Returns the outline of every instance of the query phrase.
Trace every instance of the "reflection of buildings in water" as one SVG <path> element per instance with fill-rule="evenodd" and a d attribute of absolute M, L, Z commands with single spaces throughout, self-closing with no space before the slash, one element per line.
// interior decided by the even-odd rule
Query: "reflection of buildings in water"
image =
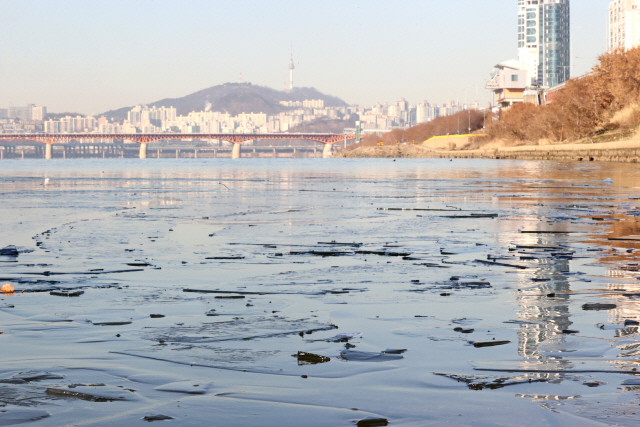
<path fill-rule="evenodd" d="M 615 267 L 611 267 L 609 268 L 608 269 L 608 274 L 607 272 L 608 277 L 614 278 L 625 279 L 632 279 L 640 275 L 639 271 L 634 273 L 634 272 L 627 270 L 620 269 Z M 619 286 L 624 286 L 622 285 L 616 285 Z"/>
<path fill-rule="evenodd" d="M 550 298 L 545 295 L 552 293 L 567 293 L 571 290 L 569 283 L 561 272 L 569 270 L 569 260 L 563 259 L 541 259 L 537 277 L 542 278 L 550 278 L 550 282 L 541 282 L 535 295 L 522 295 L 517 298 L 520 307 L 519 320 L 528 322 L 532 324 L 522 324 L 520 328 L 518 348 L 519 354 L 525 359 L 539 359 L 543 357 L 539 351 L 540 344 L 549 339 L 563 336 L 562 330 L 569 329 L 573 322 L 569 320 L 570 315 L 568 301 L 570 296 L 565 294 Z M 537 244 L 549 244 L 540 242 Z"/>
<path fill-rule="evenodd" d="M 636 320 L 640 320 L 640 299 L 636 296 L 640 291 L 640 284 L 629 284 L 611 283 L 605 287 L 613 293 L 607 297 L 618 307 L 612 310 L 608 310 L 608 321 L 613 324 L 623 324 L 626 319 Z M 616 330 L 616 337 L 628 336 L 637 334 L 637 327 L 630 328 L 626 331 Z"/>
<path fill-rule="evenodd" d="M 569 329 L 573 322 L 569 320 L 570 315 L 568 305 L 570 286 L 565 275 L 560 273 L 570 271 L 569 260 L 563 259 L 545 258 L 541 257 L 536 271 L 536 278 L 549 278 L 550 282 L 540 282 L 535 295 L 521 295 L 516 299 L 521 308 L 518 319 L 525 322 L 532 322 L 520 325 L 518 352 L 525 359 L 539 359 L 543 357 L 539 351 L 540 344 L 548 339 L 563 336 L 562 330 Z M 497 233 L 497 240 L 502 243 L 514 243 L 527 246 L 548 245 L 552 246 L 564 243 L 562 235 L 546 235 L 522 233 Z M 544 222 L 540 223 L 540 218 L 548 214 L 550 207 L 536 206 L 530 206 L 530 211 L 516 222 L 516 227 L 531 229 L 550 229 L 549 225 Z M 531 276 L 531 270 L 520 270 L 515 273 L 522 282 L 528 281 Z M 569 228 L 569 223 L 559 222 L 553 224 L 553 230 L 564 230 Z M 503 225 L 513 230 L 514 221 L 508 221 Z M 563 294 L 551 299 L 546 294 L 558 292 Z M 549 252 L 542 252 L 539 254 L 550 256 Z M 516 252 L 514 259 L 518 260 Z"/>

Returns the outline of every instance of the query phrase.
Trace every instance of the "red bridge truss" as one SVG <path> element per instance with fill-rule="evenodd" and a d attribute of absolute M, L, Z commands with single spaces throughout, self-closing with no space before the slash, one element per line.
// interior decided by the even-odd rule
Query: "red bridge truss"
<path fill-rule="evenodd" d="M 315 141 L 326 144 L 333 144 L 342 141 L 346 139 L 351 140 L 356 138 L 356 135 L 306 133 L 308 134 L 296 133 L 288 134 L 284 133 L 274 134 L 197 134 L 193 133 L 189 134 L 177 133 L 147 134 L 91 134 L 87 133 L 49 134 L 39 133 L 37 134 L 0 134 L 0 140 L 30 140 L 47 144 L 51 144 L 73 140 L 114 139 L 122 139 L 144 144 L 163 140 L 188 139 L 194 139 L 198 140 L 207 139 L 214 139 L 221 140 L 237 144 L 253 140 L 296 139 L 301 139 Z"/>

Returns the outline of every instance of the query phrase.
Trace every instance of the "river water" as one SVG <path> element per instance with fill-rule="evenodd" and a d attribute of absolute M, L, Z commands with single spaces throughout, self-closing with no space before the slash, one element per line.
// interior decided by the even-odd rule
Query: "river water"
<path fill-rule="evenodd" d="M 0 284 L 10 283 L 16 292 L 0 295 L 0 426 L 27 422 L 44 426 L 137 426 L 159 418 L 180 426 L 398 426 L 459 425 L 488 426 L 637 425 L 639 417 L 638 330 L 640 292 L 639 167 L 629 164 L 427 159 L 285 159 L 79 160 L 0 161 L 0 247 L 16 245 L 19 256 L 0 256 Z"/>

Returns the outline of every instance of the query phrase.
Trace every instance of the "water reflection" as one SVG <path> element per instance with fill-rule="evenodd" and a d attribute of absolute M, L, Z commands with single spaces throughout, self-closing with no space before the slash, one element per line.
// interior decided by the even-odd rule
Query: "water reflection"
<path fill-rule="evenodd" d="M 176 394 L 159 395 L 155 386 L 187 381 L 195 377 L 216 383 L 216 394 L 248 389 L 263 401 L 319 408 L 354 407 L 395 418 L 394 425 L 407 421 L 446 423 L 452 392 L 470 392 L 460 399 L 474 408 L 486 407 L 486 392 L 502 404 L 473 415 L 488 426 L 500 409 L 525 408 L 514 395 L 531 400 L 566 403 L 586 394 L 586 387 L 602 387 L 599 399 L 610 399 L 620 381 L 610 370 L 633 372 L 640 347 L 638 328 L 623 321 L 637 318 L 640 268 L 634 249 L 640 249 L 640 242 L 608 240 L 640 234 L 633 200 L 640 174 L 631 165 L 579 165 L 538 162 L 403 160 L 348 161 L 244 159 L 238 162 L 214 160 L 104 161 L 5 163 L 0 171 L 4 238 L 25 250 L 14 263 L 2 263 L 2 275 L 26 291 L 0 302 L 0 319 L 13 351 L 6 362 L 17 370 L 42 369 L 61 371 L 71 384 L 110 383 L 120 385 L 141 377 L 135 388 L 146 406 L 175 402 Z M 72 400 L 51 409 L 53 423 L 63 425 L 62 413 L 81 414 Z M 54 287 L 85 290 L 78 299 L 56 297 L 44 291 Z M 347 345 L 364 355 L 399 354 L 394 358 L 339 358 Z M 301 354 L 328 358 L 331 363 L 299 363 Z M 330 339 L 338 328 L 353 338 L 344 343 Z M 71 354 L 81 354 L 70 370 L 59 364 Z M 590 303 L 616 304 L 612 309 L 583 310 Z M 91 407 L 91 417 L 106 416 L 110 408 Z M 193 412 L 200 413 L 211 401 L 194 402 Z M 399 248 L 409 256 L 388 256 L 389 248 Z M 105 274 L 132 266 L 142 266 L 135 272 Z M 492 374 L 480 375 L 475 366 L 492 368 Z M 473 346 L 494 340 L 506 343 L 499 346 Z M 127 325 L 117 324 L 126 309 Z M 424 401 L 433 402 L 426 417 Z M 334 425 L 350 424 L 347 416 Z M 338 243 L 363 243 L 356 248 Z M 433 372 L 450 372 L 434 379 Z M 233 427 L 247 420 L 230 420 Z M 45 173 L 51 182 L 42 186 Z"/>

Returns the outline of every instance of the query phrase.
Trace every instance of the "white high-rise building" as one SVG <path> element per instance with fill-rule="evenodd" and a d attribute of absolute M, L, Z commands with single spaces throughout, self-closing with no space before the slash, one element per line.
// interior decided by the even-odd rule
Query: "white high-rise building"
<path fill-rule="evenodd" d="M 416 105 L 416 123 L 419 124 L 427 122 L 432 120 L 431 113 L 431 105 L 426 101 L 423 102 Z"/>
<path fill-rule="evenodd" d="M 139 105 L 130 110 L 128 113 L 128 120 L 131 124 L 135 126 L 141 123 L 141 118 L 143 107 Z"/>
<path fill-rule="evenodd" d="M 32 120 L 41 121 L 43 121 L 45 116 L 47 115 L 47 112 L 46 107 L 39 107 L 33 106 L 31 110 L 32 118 Z"/>
<path fill-rule="evenodd" d="M 609 6 L 609 36 L 608 47 L 609 51 L 619 48 L 627 50 L 640 45 L 640 0 L 612 0 Z"/>
<path fill-rule="evenodd" d="M 533 85 L 551 87 L 562 83 L 570 78 L 571 70 L 570 15 L 570 0 L 518 0 L 518 38 L 519 58 L 523 69 L 527 71 L 527 85 Z"/>

